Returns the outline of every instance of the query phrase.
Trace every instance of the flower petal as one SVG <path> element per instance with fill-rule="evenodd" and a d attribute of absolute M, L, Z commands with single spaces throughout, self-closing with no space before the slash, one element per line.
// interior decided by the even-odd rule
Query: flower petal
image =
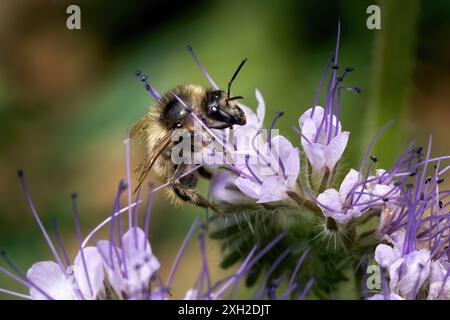
<path fill-rule="evenodd" d="M 300 165 L 299 150 L 296 148 L 294 148 L 291 142 L 283 136 L 279 135 L 272 139 L 272 154 L 271 154 L 274 159 L 274 163 L 273 167 L 278 168 L 278 174 L 283 177 L 283 173 L 279 167 L 279 160 L 283 165 L 286 176 L 291 176 L 297 178 L 300 170 Z"/>
<path fill-rule="evenodd" d="M 259 197 L 260 185 L 257 183 L 249 179 L 241 177 L 239 177 L 234 183 L 239 189 L 241 191 L 246 195 L 252 198 L 258 199 Z"/>
<path fill-rule="evenodd" d="M 320 175 L 324 173 L 325 169 L 326 159 L 325 160 L 324 146 L 320 144 L 316 143 L 311 143 L 305 142 L 305 144 L 303 140 L 302 141 L 303 150 L 315 174 Z"/>
<path fill-rule="evenodd" d="M 430 272 L 430 251 L 427 249 L 423 249 L 411 252 L 403 258 L 399 259 L 391 265 L 389 269 L 390 280 L 390 287 L 392 291 L 402 296 L 408 298 L 409 294 L 415 295 L 425 281 L 428 277 Z"/>
<path fill-rule="evenodd" d="M 84 267 L 81 255 L 81 252 L 79 252 L 74 261 L 74 276 L 78 287 L 83 294 L 84 298 L 95 299 L 98 294 L 103 287 L 104 273 L 104 264 L 103 260 L 96 247 L 87 247 L 83 249 L 83 254 L 85 259 L 86 265 L 86 270 Z M 91 295 L 89 284 L 89 282 L 93 291 Z"/>
<path fill-rule="evenodd" d="M 342 132 L 342 133 L 333 138 L 325 149 L 325 154 L 326 164 L 327 166 L 330 170 L 332 172 L 337 163 L 340 159 L 346 147 L 348 140 L 349 136 L 349 132 Z"/>
<path fill-rule="evenodd" d="M 304 143 L 315 143 L 315 139 L 317 132 L 317 128 L 313 120 L 309 118 L 307 118 L 301 127 L 302 137 L 302 145 L 304 145 Z"/>
<path fill-rule="evenodd" d="M 259 121 L 259 127 L 262 128 L 265 116 L 265 102 L 259 90 L 257 88 L 255 91 L 256 98 L 258 102 L 257 112 L 257 116 Z"/>
<path fill-rule="evenodd" d="M 358 171 L 351 169 L 344 179 L 340 186 L 339 193 L 340 193 L 342 202 L 344 202 L 346 199 L 349 193 L 360 180 L 360 176 Z"/>
<path fill-rule="evenodd" d="M 399 258 L 395 253 L 392 247 L 389 246 L 384 244 L 381 244 L 376 247 L 375 254 L 375 259 L 380 266 L 380 267 L 384 268 L 388 268 Z"/>
<path fill-rule="evenodd" d="M 226 205 L 226 204 L 230 205 L 231 204 L 233 205 L 251 203 L 255 201 L 240 191 L 240 189 L 235 185 L 235 181 L 239 178 L 236 175 L 228 170 L 222 170 L 214 176 L 211 182 L 210 187 L 210 193 L 213 200 L 218 203 Z"/>
<path fill-rule="evenodd" d="M 313 108 L 310 108 L 303 113 L 299 120 L 299 124 L 301 128 L 302 127 L 306 121 L 308 119 L 312 120 L 315 124 L 316 127 L 319 127 L 322 121 L 324 113 L 324 109 L 320 106 L 316 106 L 314 109 L 314 113 L 311 119 L 311 116 Z"/>
<path fill-rule="evenodd" d="M 289 198 L 286 192 L 286 186 L 285 182 L 283 178 L 279 176 L 272 176 L 266 179 L 265 179 L 260 189 L 259 199 L 258 199 L 257 203 L 263 203 L 280 201 Z"/>
<path fill-rule="evenodd" d="M 52 261 L 42 261 L 34 264 L 27 272 L 27 278 L 29 279 L 38 287 L 53 299 L 60 300 L 72 300 L 77 298 L 71 282 L 58 264 Z M 47 297 L 34 287 L 30 287 L 30 294 L 33 300 L 47 300 Z"/>
<path fill-rule="evenodd" d="M 317 199 L 319 207 L 321 207 L 323 212 L 325 216 L 329 217 L 333 217 L 336 213 L 340 213 L 342 209 L 342 204 L 340 194 L 334 189 L 327 189 L 322 193 L 318 195 Z"/>

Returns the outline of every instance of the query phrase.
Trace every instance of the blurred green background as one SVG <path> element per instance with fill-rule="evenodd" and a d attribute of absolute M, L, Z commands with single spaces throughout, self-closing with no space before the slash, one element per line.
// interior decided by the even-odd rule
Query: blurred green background
<path fill-rule="evenodd" d="M 389 118 L 396 117 L 397 121 L 375 149 L 382 165 L 388 166 L 412 137 L 423 143 L 430 132 L 434 133 L 434 154 L 449 152 L 450 116 L 450 2 L 445 0 L 427 1 L 381 1 L 381 30 L 368 30 L 366 8 L 376 1 L 238 1 L 230 0 L 208 1 L 149 1 L 133 0 L 123 1 L 1 0 L 0 7 L 0 245 L 24 271 L 38 260 L 52 259 L 50 254 L 26 204 L 16 176 L 17 168 L 24 169 L 35 204 L 46 226 L 50 228 L 52 216 L 57 218 L 67 247 L 72 255 L 77 249 L 71 213 L 70 194 L 78 191 L 82 226 L 85 234 L 109 214 L 119 178 L 125 178 L 125 151 L 123 142 L 126 132 L 146 111 L 153 100 L 133 74 L 137 68 L 150 75 L 153 84 L 162 92 L 182 83 L 207 84 L 185 47 L 191 44 L 216 82 L 223 87 L 243 57 L 248 57 L 248 62 L 235 84 L 234 92 L 245 97 L 244 103 L 255 109 L 254 89 L 260 89 L 267 103 L 267 123 L 277 111 L 283 110 L 285 115 L 279 122 L 281 133 L 299 142 L 290 126 L 297 123 L 298 116 L 312 103 L 321 72 L 335 45 L 337 20 L 340 16 L 342 29 L 340 65 L 356 68 L 346 79 L 346 84 L 362 87 L 362 94 L 343 94 L 343 126 L 352 133 L 345 159 L 348 167 L 358 166 L 368 140 Z M 193 207 L 174 208 L 158 193 L 153 210 L 151 237 L 153 249 L 162 263 L 162 277 L 166 276 L 183 238 L 199 210 Z M 174 297 L 181 297 L 194 282 L 200 266 L 200 257 L 194 240 L 181 265 L 173 290 Z M 70 3 L 81 6 L 81 30 L 67 30 L 66 25 L 66 8 Z M 208 243 L 208 257 L 215 277 L 224 273 L 219 270 L 220 255 L 214 243 Z M 143 155 L 142 146 L 132 145 L 132 162 L 135 167 Z M 0 274 L 0 287 L 21 290 L 20 286 Z M 0 294 L 0 299 L 11 298 Z"/>

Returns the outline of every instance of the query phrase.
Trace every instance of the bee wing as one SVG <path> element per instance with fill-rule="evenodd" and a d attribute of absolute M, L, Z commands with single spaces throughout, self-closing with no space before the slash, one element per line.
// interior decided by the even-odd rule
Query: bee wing
<path fill-rule="evenodd" d="M 134 124 L 130 132 L 130 138 L 136 138 L 140 144 L 141 143 L 145 140 L 145 131 L 147 130 L 148 124 L 148 120 L 146 116 L 145 116 L 142 118 Z"/>
<path fill-rule="evenodd" d="M 138 192 L 137 191 L 145 180 L 147 176 L 155 162 L 161 154 L 167 147 L 171 141 L 171 136 L 174 129 L 167 132 L 160 140 L 150 153 L 148 153 L 145 159 L 144 159 L 139 167 L 140 173 L 134 193 Z"/>

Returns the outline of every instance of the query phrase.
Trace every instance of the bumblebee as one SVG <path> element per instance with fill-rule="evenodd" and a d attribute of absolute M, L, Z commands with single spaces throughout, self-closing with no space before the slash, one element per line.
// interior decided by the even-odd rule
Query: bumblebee
<path fill-rule="evenodd" d="M 169 196 L 175 203 L 192 203 L 201 207 L 215 209 L 213 205 L 197 192 L 196 187 L 199 176 L 210 179 L 212 174 L 203 167 L 195 170 L 196 165 L 191 162 L 178 164 L 174 163 L 171 156 L 172 150 L 179 141 L 173 141 L 172 135 L 176 129 L 185 129 L 191 134 L 192 150 L 199 147 L 194 145 L 194 124 L 190 112 L 194 113 L 210 129 L 225 129 L 237 125 L 246 125 L 246 118 L 244 112 L 238 105 L 236 101 L 243 98 L 242 96 L 230 96 L 231 85 L 246 62 L 245 58 L 236 70 L 228 83 L 227 91 L 199 86 L 194 84 L 188 84 L 180 85 L 161 96 L 149 110 L 147 114 L 134 125 L 130 133 L 130 138 L 138 138 L 146 145 L 147 154 L 138 169 L 137 191 L 145 180 L 148 174 L 152 170 L 163 180 L 170 183 L 170 188 L 166 189 Z"/>

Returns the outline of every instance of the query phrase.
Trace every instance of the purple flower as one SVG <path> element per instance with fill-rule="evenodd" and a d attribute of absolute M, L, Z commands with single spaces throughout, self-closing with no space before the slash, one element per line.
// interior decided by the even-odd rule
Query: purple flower
<path fill-rule="evenodd" d="M 369 195 L 363 194 L 363 188 L 361 185 L 361 175 L 355 170 L 351 169 L 344 179 L 340 186 L 339 191 L 335 189 L 331 188 L 318 195 L 317 200 L 318 205 L 322 210 L 324 216 L 333 218 L 335 220 L 339 223 L 344 224 L 348 223 L 352 219 L 357 218 L 369 209 L 366 203 L 369 199 Z"/>
<path fill-rule="evenodd" d="M 28 299 L 61 299 L 65 300 L 82 299 L 168 299 L 176 271 L 178 270 L 182 257 L 199 226 L 199 218 L 195 220 L 176 257 L 167 280 L 163 282 L 158 272 L 160 265 L 152 251 L 148 236 L 152 199 L 153 193 L 164 188 L 162 186 L 149 191 L 143 230 L 137 226 L 139 207 L 142 202 L 139 191 L 135 200 L 129 200 L 127 208 L 120 208 L 120 199 L 127 187 L 122 181 L 119 185 L 111 215 L 83 239 L 81 235 L 75 199 L 73 195 L 74 220 L 76 224 L 78 242 L 80 247 L 79 253 L 71 265 L 58 232 L 57 237 L 64 260 L 60 257 L 48 235 L 33 205 L 21 172 L 20 177 L 27 200 L 39 226 L 51 250 L 54 254 L 56 262 L 48 261 L 35 263 L 25 275 L 2 251 L 4 259 L 16 274 L 0 266 L 0 271 L 28 288 L 31 294 L 28 295 L 0 288 L 1 292 Z M 259 251 L 258 244 L 254 245 L 236 272 L 215 282 L 211 281 L 206 254 L 205 233 L 199 233 L 199 245 L 202 258 L 202 266 L 197 279 L 191 289 L 186 292 L 185 299 L 222 299 L 227 293 L 232 297 L 243 278 L 251 272 L 260 259 L 284 238 L 285 234 L 278 235 Z M 304 253 L 283 294 L 275 299 L 285 299 L 299 287 L 294 278 L 306 254 Z M 84 247 L 101 228 L 107 226 L 110 230 L 109 240 L 100 240 L 95 247 Z M 287 255 L 283 254 L 279 257 L 263 279 L 264 282 L 268 280 L 270 275 Z M 126 232 L 122 234 L 122 217 L 123 213 L 129 213 L 130 223 Z M 304 298 L 315 281 L 309 281 L 301 291 L 298 298 Z M 258 298 L 264 298 L 268 291 L 260 289 L 258 293 Z M 261 288 L 266 288 L 266 283 L 261 283 Z M 128 138 L 125 143 L 129 143 Z"/>
<path fill-rule="evenodd" d="M 210 184 L 210 190 L 211 198 L 217 203 L 221 205 L 228 205 L 236 206 L 250 204 L 254 203 L 254 199 L 241 192 L 235 183 L 239 177 L 234 173 L 228 170 L 223 170 L 215 174 Z"/>
<path fill-rule="evenodd" d="M 397 199 L 401 196 L 400 188 L 390 179 L 385 179 L 390 175 L 387 171 L 383 169 L 377 169 L 375 176 L 369 176 L 365 184 L 365 188 L 370 196 L 371 200 L 373 200 L 372 207 L 375 207 L 385 205 L 389 205 L 390 209 L 395 209 L 395 203 Z"/>
<path fill-rule="evenodd" d="M 103 264 L 99 254 L 95 247 L 88 247 L 83 249 L 87 268 L 84 268 L 80 252 L 76 257 L 73 265 L 63 271 L 58 264 L 53 261 L 45 261 L 36 263 L 27 271 L 27 278 L 38 287 L 40 290 L 33 286 L 30 287 L 30 295 L 33 300 L 47 300 L 49 295 L 52 299 L 61 300 L 84 299 L 95 299 L 97 295 L 103 287 Z M 43 290 L 47 295 L 43 294 Z"/>
<path fill-rule="evenodd" d="M 148 291 L 147 287 L 150 282 L 151 278 L 160 267 L 158 260 L 152 253 L 151 247 L 144 231 L 139 228 L 133 227 L 126 232 L 121 240 L 122 245 L 119 249 L 112 241 L 104 240 L 99 241 L 97 245 L 98 250 L 101 254 L 108 276 L 108 280 L 115 292 L 117 294 L 123 298 L 134 299 L 141 299 L 145 298 Z"/>
<path fill-rule="evenodd" d="M 440 261 L 432 261 L 431 266 L 429 291 L 427 299 L 430 300 L 450 300 L 450 279 L 449 275 L 450 265 L 447 259 Z"/>
<path fill-rule="evenodd" d="M 257 200 L 257 203 L 263 203 L 281 201 L 289 199 L 287 191 L 293 191 L 297 190 L 297 180 L 300 170 L 300 165 L 299 150 L 292 145 L 287 139 L 282 136 L 275 136 L 265 143 L 263 147 L 259 149 L 257 153 L 245 155 L 245 165 L 238 166 L 241 172 L 240 177 L 235 181 L 235 185 L 246 195 Z"/>
<path fill-rule="evenodd" d="M 389 284 L 390 292 L 398 295 L 406 299 L 414 298 L 430 274 L 431 259 L 429 250 L 425 248 L 405 253 L 404 248 L 404 239 L 405 233 L 398 233 L 396 241 L 393 242 L 393 247 L 383 244 L 378 245 L 375 252 L 375 258 L 377 262 L 383 269 L 388 271 L 390 280 Z"/>
<path fill-rule="evenodd" d="M 317 181 L 321 181 L 327 169 L 329 174 L 334 172 L 334 168 L 342 156 L 347 144 L 350 132 L 346 131 L 342 132 L 341 125 L 339 119 L 332 113 L 330 108 L 324 110 L 320 105 L 307 110 L 300 118 L 299 122 L 301 130 L 301 143 L 305 154 L 312 168 L 312 172 Z"/>

